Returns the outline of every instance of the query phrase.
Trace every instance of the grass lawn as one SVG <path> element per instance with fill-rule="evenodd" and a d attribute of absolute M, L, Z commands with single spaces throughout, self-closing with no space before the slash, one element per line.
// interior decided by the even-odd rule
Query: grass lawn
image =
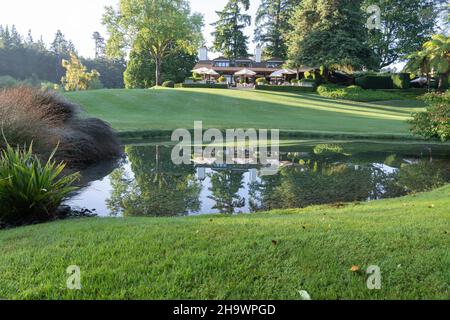
<path fill-rule="evenodd" d="M 143 90 L 102 90 L 68 93 L 66 97 L 83 106 L 89 115 L 99 117 L 111 123 L 114 128 L 120 131 L 171 130 L 178 128 L 192 128 L 195 120 L 202 120 L 205 127 L 212 127 L 221 129 L 230 128 L 255 128 L 278 129 L 285 131 L 317 132 L 339 134 L 384 135 L 392 135 L 409 136 L 408 124 L 404 122 L 410 117 L 411 113 L 422 110 L 423 103 L 413 100 L 399 100 L 368 103 L 337 100 L 321 97 L 316 94 L 304 94 L 276 92 L 211 89 L 167 89 L 159 88 Z"/>
<path fill-rule="evenodd" d="M 448 299 L 450 276 L 450 185 L 434 191 L 404 198 L 338 206 L 326 206 L 248 215 L 169 218 L 84 219 L 64 221 L 0 231 L 0 298 L 57 299 L 87 298 L 114 299 L 299 299 L 298 290 L 307 290 L 313 299 Z M 68 265 L 78 265 L 81 269 L 82 290 L 74 292 L 65 288 L 67 276 L 65 272 Z M 379 265 L 382 273 L 382 290 L 367 290 L 365 270 L 369 265 Z M 355 264 L 363 271 L 354 273 L 349 269 Z"/>

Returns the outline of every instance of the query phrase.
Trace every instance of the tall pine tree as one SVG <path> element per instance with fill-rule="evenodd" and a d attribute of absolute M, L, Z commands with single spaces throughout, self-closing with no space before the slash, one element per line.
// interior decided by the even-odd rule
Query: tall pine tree
<path fill-rule="evenodd" d="M 211 25 L 217 29 L 212 34 L 214 37 L 214 42 L 213 46 L 214 50 L 222 53 L 226 58 L 234 59 L 248 55 L 248 43 L 249 37 L 244 34 L 244 30 L 246 27 L 251 25 L 251 15 L 243 14 L 241 10 L 248 11 L 250 6 L 250 0 L 229 0 L 223 10 L 216 12 L 219 16 L 219 20 Z"/>
<path fill-rule="evenodd" d="M 261 3 L 258 9 L 256 17 L 255 41 L 265 45 L 264 54 L 268 57 L 278 57 L 283 59 L 287 59 L 287 49 L 286 36 L 290 28 L 289 20 L 292 13 L 295 8 L 302 0 L 261 0 Z"/>
<path fill-rule="evenodd" d="M 291 19 L 292 30 L 289 35 L 289 60 L 293 66 L 305 65 L 312 67 L 322 66 L 326 69 L 337 69 L 349 71 L 364 68 L 372 69 L 376 61 L 372 51 L 369 47 L 367 41 L 367 32 L 365 15 L 361 8 L 361 0 L 303 0 Z"/>

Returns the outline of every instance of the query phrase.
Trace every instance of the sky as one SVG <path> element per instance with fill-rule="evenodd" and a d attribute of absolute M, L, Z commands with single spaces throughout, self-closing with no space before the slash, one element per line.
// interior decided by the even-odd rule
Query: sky
<path fill-rule="evenodd" d="M 105 38 L 107 34 L 104 27 L 102 26 L 101 21 L 105 6 L 117 5 L 118 0 L 4 0 L 0 0 L 0 24 L 5 25 L 15 25 L 22 35 L 26 35 L 30 28 L 35 41 L 42 36 L 44 40 L 48 45 L 54 38 L 55 33 L 59 28 L 66 36 L 66 38 L 72 40 L 81 56 L 88 57 L 94 57 L 94 42 L 91 38 L 94 31 L 99 31 Z M 190 0 L 192 11 L 202 13 L 204 16 L 205 27 L 203 33 L 209 48 L 212 44 L 212 37 L 210 34 L 214 29 L 209 25 L 217 20 L 217 16 L 215 11 L 220 10 L 226 5 L 227 0 Z M 249 12 L 254 19 L 260 0 L 251 0 L 251 8 Z M 246 34 L 250 36 L 250 40 L 253 40 L 254 20 L 252 26 L 246 30 Z M 249 48 L 251 54 L 254 50 L 255 44 L 250 43 Z M 218 55 L 216 54 L 210 54 L 210 58 Z"/>

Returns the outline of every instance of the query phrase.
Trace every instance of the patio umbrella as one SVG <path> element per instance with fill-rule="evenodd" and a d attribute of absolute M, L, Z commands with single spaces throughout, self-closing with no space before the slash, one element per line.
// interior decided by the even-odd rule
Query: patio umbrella
<path fill-rule="evenodd" d="M 219 75 L 220 74 L 215 71 L 211 69 L 209 70 L 205 73 L 206 75 L 215 76 Z"/>
<path fill-rule="evenodd" d="M 211 77 L 212 76 L 217 76 L 220 74 L 218 73 L 212 69 L 211 69 L 209 70 L 205 73 L 205 74 L 209 76 L 210 79 Z"/>
<path fill-rule="evenodd" d="M 205 67 L 201 67 L 203 68 L 200 68 L 192 70 L 192 72 L 203 75 L 207 74 L 208 70 L 209 71 L 211 70 Z"/>
<path fill-rule="evenodd" d="M 236 76 L 247 76 L 251 77 L 256 75 L 256 72 L 253 71 L 246 68 L 243 69 L 239 71 L 234 74 Z"/>
<path fill-rule="evenodd" d="M 269 76 L 272 78 L 281 78 L 285 75 L 289 75 L 296 74 L 296 71 L 288 69 L 282 69 L 274 72 Z"/>

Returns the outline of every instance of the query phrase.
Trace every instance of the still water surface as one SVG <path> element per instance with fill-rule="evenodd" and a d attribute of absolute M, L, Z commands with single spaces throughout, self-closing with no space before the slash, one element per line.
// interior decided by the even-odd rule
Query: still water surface
<path fill-rule="evenodd" d="M 74 208 L 94 210 L 99 216 L 138 216 L 143 215 L 158 216 L 194 215 L 208 213 L 247 213 L 280 208 L 299 208 L 317 204 L 363 201 L 401 196 L 409 193 L 428 190 L 450 182 L 450 146 L 417 144 L 409 145 L 365 142 L 320 141 L 311 140 L 285 144 L 280 149 L 281 167 L 277 175 L 269 176 L 260 176 L 261 167 L 246 164 L 224 165 L 206 164 L 174 165 L 171 160 L 172 146 L 167 142 L 125 145 L 126 157 L 116 161 L 102 163 L 83 172 L 81 187 L 66 203 Z"/>

